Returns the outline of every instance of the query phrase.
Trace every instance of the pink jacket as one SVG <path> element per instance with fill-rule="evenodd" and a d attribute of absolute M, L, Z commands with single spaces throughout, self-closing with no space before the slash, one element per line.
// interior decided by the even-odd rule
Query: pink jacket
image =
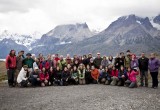
<path fill-rule="evenodd" d="M 136 82 L 137 81 L 136 76 L 137 75 L 139 74 L 138 70 L 137 72 L 133 70 L 132 71 L 127 73 L 128 77 L 129 80 L 133 82 Z"/>

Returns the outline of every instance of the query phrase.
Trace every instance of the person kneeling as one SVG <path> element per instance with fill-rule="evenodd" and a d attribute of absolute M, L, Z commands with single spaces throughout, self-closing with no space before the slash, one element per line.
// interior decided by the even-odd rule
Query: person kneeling
<path fill-rule="evenodd" d="M 39 73 L 39 68 L 37 67 L 35 67 L 34 70 L 30 75 L 29 80 L 31 83 L 31 84 L 33 87 L 40 86 L 40 82 Z"/>
<path fill-rule="evenodd" d="M 93 66 L 91 67 L 92 71 L 91 69 L 92 82 L 94 84 L 98 84 L 98 82 L 99 74 L 100 74 L 98 69 L 97 69 Z"/>
<path fill-rule="evenodd" d="M 124 84 L 127 79 L 127 72 L 123 66 L 121 66 L 119 71 L 118 74 L 119 81 L 118 82 L 118 86 L 124 86 Z"/>
<path fill-rule="evenodd" d="M 136 75 L 140 74 L 139 73 L 138 70 L 133 70 L 129 67 L 128 66 L 128 70 L 127 74 L 128 78 L 125 82 L 126 86 L 129 86 L 127 87 L 132 88 L 137 87 L 137 82 Z"/>
<path fill-rule="evenodd" d="M 115 84 L 116 86 L 119 80 L 118 79 L 118 69 L 114 68 L 116 67 L 114 65 L 111 73 L 111 78 L 112 80 L 111 85 L 115 86 Z"/>
<path fill-rule="evenodd" d="M 49 81 L 49 76 L 48 72 L 46 72 L 45 66 L 44 68 L 43 66 L 42 71 L 40 74 L 40 78 L 41 86 L 43 87 L 49 85 L 49 84 L 48 81 L 49 83 L 48 79 Z"/>
<path fill-rule="evenodd" d="M 78 72 L 79 76 L 79 83 L 80 85 L 84 85 L 86 83 L 85 80 L 85 68 L 83 64 L 80 64 Z"/>
<path fill-rule="evenodd" d="M 20 84 L 20 87 L 27 87 L 28 85 L 29 84 L 27 75 L 28 71 L 28 66 L 26 65 L 24 65 L 21 70 L 19 74 L 18 73 L 17 82 L 19 86 Z"/>
<path fill-rule="evenodd" d="M 60 85 L 67 86 L 68 86 L 68 79 L 70 78 L 70 74 L 66 66 L 65 65 L 64 70 L 62 73 L 62 84 Z"/>

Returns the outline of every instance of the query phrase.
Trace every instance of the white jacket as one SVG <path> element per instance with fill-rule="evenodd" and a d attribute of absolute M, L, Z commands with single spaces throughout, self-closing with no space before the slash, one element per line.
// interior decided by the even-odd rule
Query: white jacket
<path fill-rule="evenodd" d="M 28 71 L 25 71 L 23 67 L 22 68 L 18 75 L 17 80 L 18 83 L 21 83 L 22 80 L 27 80 L 26 76 L 27 72 Z"/>

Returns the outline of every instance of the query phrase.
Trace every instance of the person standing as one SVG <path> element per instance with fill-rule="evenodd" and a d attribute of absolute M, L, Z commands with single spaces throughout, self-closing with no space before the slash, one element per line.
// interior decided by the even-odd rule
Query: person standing
<path fill-rule="evenodd" d="M 140 84 L 141 82 L 140 86 L 144 86 L 144 77 L 145 79 L 145 87 L 148 87 L 148 64 L 149 60 L 146 56 L 145 58 L 145 53 L 142 53 L 140 58 L 138 59 L 140 72 L 140 81 L 141 79 Z"/>
<path fill-rule="evenodd" d="M 101 57 L 100 53 L 97 53 L 97 56 L 94 60 L 95 68 L 99 69 L 100 66 L 103 59 Z"/>
<path fill-rule="evenodd" d="M 16 84 L 17 81 L 16 80 L 18 76 L 18 75 L 22 68 L 22 64 L 23 58 L 22 59 L 23 52 L 19 51 L 21 52 L 18 52 L 18 56 L 16 58 L 16 66 L 15 79 L 14 78 Z"/>
<path fill-rule="evenodd" d="M 15 86 L 14 82 L 15 80 L 14 79 L 15 77 L 14 76 L 16 68 L 16 59 L 15 50 L 11 50 L 9 54 L 6 59 L 6 66 L 8 79 L 8 83 L 9 87 L 14 87 Z"/>
<path fill-rule="evenodd" d="M 154 53 L 151 53 L 151 55 L 149 61 L 149 66 L 148 64 L 149 69 L 152 79 L 152 88 L 155 88 L 155 90 L 158 86 L 158 71 L 160 63 L 158 59 L 156 58 Z"/>
<path fill-rule="evenodd" d="M 127 54 L 124 59 L 124 64 L 125 68 L 127 68 L 131 66 L 131 54 L 130 50 L 127 50 Z"/>
<path fill-rule="evenodd" d="M 28 66 L 28 70 L 29 74 L 33 71 L 33 63 L 35 62 L 31 57 L 31 53 L 27 53 L 26 56 L 27 56 L 23 61 L 23 65 L 27 65 Z"/>

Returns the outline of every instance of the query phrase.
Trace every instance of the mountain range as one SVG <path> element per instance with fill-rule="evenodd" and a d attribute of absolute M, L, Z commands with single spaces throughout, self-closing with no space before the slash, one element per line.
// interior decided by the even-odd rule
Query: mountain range
<path fill-rule="evenodd" d="M 124 52 L 129 49 L 133 52 L 138 54 L 142 52 L 150 53 L 151 52 L 155 52 L 160 53 L 160 15 L 151 18 L 147 17 L 143 18 L 144 17 L 139 17 L 135 15 L 127 15 L 129 16 L 124 16 L 120 17 L 109 25 L 107 28 L 100 32 L 95 32 L 91 31 L 86 23 L 69 24 L 56 26 L 55 28 L 51 30 L 47 33 L 42 35 L 38 33 L 31 35 L 24 35 L 12 34 L 5 30 L 0 36 L 0 49 L 1 51 L 0 58 L 5 58 L 9 51 L 14 48 L 14 49 L 18 51 L 21 50 L 25 50 L 26 52 L 30 52 L 35 54 L 42 53 L 46 55 L 49 53 L 57 53 L 65 55 L 68 53 L 72 55 L 76 54 L 81 55 L 91 53 L 101 52 L 102 54 L 109 55 L 115 55 L 119 52 L 123 51 Z"/>

